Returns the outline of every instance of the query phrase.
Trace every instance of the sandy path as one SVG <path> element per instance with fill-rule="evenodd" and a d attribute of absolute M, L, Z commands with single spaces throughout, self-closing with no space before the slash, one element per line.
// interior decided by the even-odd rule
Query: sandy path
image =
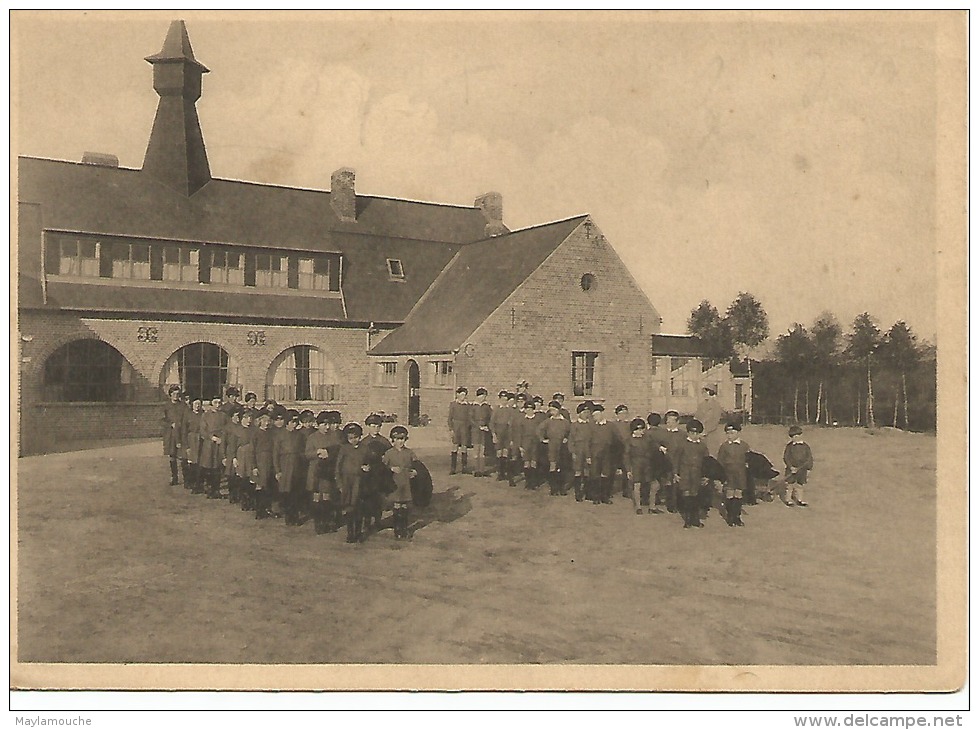
<path fill-rule="evenodd" d="M 122 662 L 290 662 L 774 664 L 930 664 L 935 662 L 935 438 L 927 435 L 879 434 L 841 429 L 809 433 L 817 460 L 807 511 L 766 502 L 746 509 L 746 529 L 729 529 L 713 511 L 704 530 L 683 530 L 673 514 L 635 516 L 625 500 L 597 507 L 468 476 L 447 477 L 447 450 L 418 437 L 413 443 L 436 477 L 436 499 L 420 519 L 411 544 L 395 543 L 389 528 L 362 545 L 346 546 L 340 533 L 316 537 L 310 525 L 287 529 L 280 520 L 259 522 L 222 501 L 210 501 L 168 484 L 167 466 L 154 442 L 19 460 L 19 658 L 23 661 Z M 783 429 L 751 427 L 744 438 L 780 463 Z"/>

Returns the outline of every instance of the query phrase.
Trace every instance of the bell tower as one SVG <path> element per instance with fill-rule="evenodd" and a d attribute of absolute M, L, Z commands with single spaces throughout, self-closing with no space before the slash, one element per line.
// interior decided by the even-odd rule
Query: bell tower
<path fill-rule="evenodd" d="M 176 20 L 171 23 L 161 51 L 144 59 L 153 66 L 153 85 L 160 98 L 151 134 L 144 158 L 142 171 L 182 194 L 191 196 L 211 179 L 205 147 L 196 108 L 196 101 L 201 97 L 202 75 L 210 71 L 194 57 L 184 21 Z"/>

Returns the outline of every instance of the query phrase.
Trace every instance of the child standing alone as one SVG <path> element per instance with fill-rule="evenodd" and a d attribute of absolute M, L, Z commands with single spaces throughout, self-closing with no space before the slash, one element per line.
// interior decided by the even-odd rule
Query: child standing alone
<path fill-rule="evenodd" d="M 791 426 L 788 433 L 790 440 L 786 445 L 783 455 L 783 460 L 786 466 L 786 488 L 784 503 L 789 507 L 793 506 L 793 500 L 799 507 L 807 507 L 808 503 L 804 501 L 803 489 L 807 482 L 808 473 L 813 467 L 813 455 L 810 446 L 802 440 L 802 429 L 798 426 Z"/>

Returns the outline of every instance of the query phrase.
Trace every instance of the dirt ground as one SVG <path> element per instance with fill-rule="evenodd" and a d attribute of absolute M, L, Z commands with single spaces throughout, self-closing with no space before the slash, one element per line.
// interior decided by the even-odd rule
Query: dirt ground
<path fill-rule="evenodd" d="M 279 520 L 260 522 L 235 507 L 169 485 L 169 469 L 156 441 L 19 459 L 18 602 L 19 660 L 42 662 L 374 663 L 933 664 L 936 659 L 936 442 L 934 436 L 848 429 L 808 430 L 816 461 L 805 509 L 787 508 L 777 501 L 746 508 L 744 529 L 729 528 L 714 510 L 703 530 L 683 530 L 678 515 L 635 515 L 627 500 L 596 506 L 471 476 L 448 476 L 448 453 L 438 432 L 422 428 L 410 442 L 435 476 L 435 497 L 429 509 L 414 512 L 416 532 L 411 543 L 396 542 L 388 528 L 361 545 L 346 545 L 343 533 L 315 536 L 311 523 L 292 529 Z M 784 428 L 748 427 L 742 437 L 781 467 Z"/>

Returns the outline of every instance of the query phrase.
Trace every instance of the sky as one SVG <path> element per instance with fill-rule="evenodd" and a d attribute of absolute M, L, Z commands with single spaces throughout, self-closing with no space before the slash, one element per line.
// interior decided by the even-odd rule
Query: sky
<path fill-rule="evenodd" d="M 589 212 L 661 314 L 663 332 L 685 332 L 688 313 L 704 298 L 723 311 L 742 290 L 756 295 L 769 315 L 772 339 L 797 321 L 808 326 L 824 310 L 832 311 L 846 328 L 857 314 L 868 310 L 885 330 L 898 319 L 932 342 L 936 331 L 936 47 L 932 26 L 916 22 L 838 22 L 831 17 L 751 20 L 735 15 L 497 15 L 493 14 L 221 15 L 183 14 L 197 59 L 208 67 L 198 111 L 213 176 L 328 190 L 333 169 L 355 167 L 358 193 L 467 205 L 487 190 L 503 193 L 505 222 L 512 230 Z M 171 14 L 60 14 L 13 18 L 13 79 L 20 84 L 14 134 L 18 154 L 79 161 L 86 150 L 116 154 L 123 166 L 140 168 L 157 103 L 145 57 L 161 50 Z"/>

